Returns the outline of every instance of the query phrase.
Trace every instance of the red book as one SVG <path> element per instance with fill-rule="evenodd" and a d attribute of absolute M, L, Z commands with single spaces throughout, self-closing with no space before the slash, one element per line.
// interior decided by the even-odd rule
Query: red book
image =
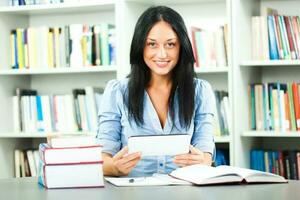
<path fill-rule="evenodd" d="M 199 67 L 200 65 L 198 56 L 197 52 L 196 41 L 195 36 L 195 32 L 200 31 L 201 31 L 201 29 L 196 27 L 193 27 L 192 25 L 191 30 L 191 39 L 193 51 L 196 62 L 196 67 Z"/>
<path fill-rule="evenodd" d="M 295 115 L 297 130 L 300 131 L 300 104 L 299 97 L 298 88 L 298 84 L 294 82 L 293 84 L 292 82 L 292 90 L 293 94 L 294 106 Z"/>
<path fill-rule="evenodd" d="M 284 18 L 284 20 L 287 32 L 288 40 L 290 48 L 291 53 L 291 57 L 292 59 L 296 59 L 295 47 L 294 45 L 292 33 L 290 21 L 288 16 L 283 16 Z"/>

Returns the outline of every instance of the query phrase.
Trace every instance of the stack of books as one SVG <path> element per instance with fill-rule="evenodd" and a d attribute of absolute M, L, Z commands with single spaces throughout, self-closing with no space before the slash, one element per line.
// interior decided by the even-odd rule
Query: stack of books
<path fill-rule="evenodd" d="M 61 136 L 55 137 L 48 138 L 48 142 L 40 144 L 39 148 L 40 160 L 38 182 L 46 188 L 75 188 L 98 187 L 104 187 L 102 165 L 103 163 L 101 155 L 102 147 L 96 143 L 94 136 Z"/>

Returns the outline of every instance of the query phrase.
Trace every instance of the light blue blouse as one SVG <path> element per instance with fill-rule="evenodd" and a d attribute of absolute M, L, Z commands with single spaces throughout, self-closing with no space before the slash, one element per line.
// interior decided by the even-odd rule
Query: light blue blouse
<path fill-rule="evenodd" d="M 213 124 L 214 116 L 213 112 L 215 104 L 214 95 L 210 84 L 206 81 L 198 79 L 195 79 L 195 103 L 194 116 L 192 119 L 191 126 L 187 129 L 181 126 L 179 122 L 178 110 L 179 108 L 175 106 L 175 116 L 174 123 L 172 123 L 170 113 L 168 113 L 167 121 L 164 128 L 162 128 L 157 114 L 147 92 L 145 90 L 144 101 L 144 126 L 138 126 L 133 120 L 129 123 L 127 108 L 123 100 L 123 95 L 127 88 L 128 83 L 128 79 L 121 80 L 113 80 L 109 81 L 105 89 L 101 102 L 100 111 L 98 116 L 99 120 L 97 138 L 98 143 L 104 146 L 102 152 L 105 152 L 114 155 L 123 147 L 127 145 L 128 137 L 134 135 L 172 134 L 185 133 L 192 135 L 190 144 L 204 152 L 208 152 L 215 156 L 215 146 L 213 136 L 214 128 Z M 177 165 L 172 162 L 172 156 L 150 156 L 148 157 L 143 157 L 129 175 L 130 176 L 148 176 L 154 173 L 169 173 L 178 167 Z M 175 105 L 178 105 L 177 102 L 175 97 Z"/>

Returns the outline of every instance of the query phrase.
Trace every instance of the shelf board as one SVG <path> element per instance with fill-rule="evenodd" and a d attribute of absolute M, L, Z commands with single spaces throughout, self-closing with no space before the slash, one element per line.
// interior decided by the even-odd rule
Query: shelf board
<path fill-rule="evenodd" d="M 244 61 L 239 65 L 244 67 L 257 66 L 300 66 L 300 60 L 263 60 L 265 61 L 259 60 L 254 60 L 250 61 Z"/>
<path fill-rule="evenodd" d="M 285 132 L 271 131 L 244 131 L 241 136 L 246 137 L 300 137 L 300 131 L 289 131 Z"/>
<path fill-rule="evenodd" d="M 218 2 L 222 3 L 223 1 L 225 4 L 226 0 L 184 0 L 186 1 L 178 0 L 164 0 L 163 3 L 166 4 L 179 4 L 196 3 L 214 3 Z M 160 0 L 125 0 L 128 2 L 135 2 L 142 3 L 155 4 L 159 4 L 159 5 L 163 2 Z"/>
<path fill-rule="evenodd" d="M 86 1 L 71 3 L 67 3 L 45 4 L 30 5 L 22 6 L 4 6 L 0 7 L 0 13 L 25 15 L 46 14 L 62 13 L 79 12 L 88 12 L 104 10 L 113 10 L 115 5 L 115 0 L 89 0 L 91 1 Z"/>
<path fill-rule="evenodd" d="M 46 133 L 48 134 L 44 133 L 35 132 L 37 133 L 27 132 L 22 132 L 18 133 L 0 133 L 0 138 L 46 138 L 47 136 L 54 135 L 61 135 L 76 134 L 81 135 L 83 134 L 88 135 L 96 135 L 95 133 L 91 132 L 60 132 Z"/>
<path fill-rule="evenodd" d="M 231 140 L 230 136 L 214 136 L 214 139 L 216 143 L 230 143 L 231 141 Z"/>
<path fill-rule="evenodd" d="M 117 67 L 115 66 L 97 66 L 93 67 L 70 67 L 72 68 L 66 67 L 59 68 L 37 69 L 16 69 L 0 70 L 0 75 L 25 75 L 44 74 L 57 74 L 76 73 L 82 73 L 101 72 L 116 72 Z"/>
<path fill-rule="evenodd" d="M 228 67 L 195 67 L 194 69 L 196 73 L 205 73 L 209 74 L 212 73 L 210 74 L 217 73 L 228 73 Z"/>

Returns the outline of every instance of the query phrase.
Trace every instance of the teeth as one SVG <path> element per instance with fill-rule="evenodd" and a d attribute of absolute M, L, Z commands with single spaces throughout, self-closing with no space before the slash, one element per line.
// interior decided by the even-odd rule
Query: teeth
<path fill-rule="evenodd" d="M 166 61 L 156 61 L 156 64 L 160 67 L 164 67 L 168 65 L 168 62 Z"/>

